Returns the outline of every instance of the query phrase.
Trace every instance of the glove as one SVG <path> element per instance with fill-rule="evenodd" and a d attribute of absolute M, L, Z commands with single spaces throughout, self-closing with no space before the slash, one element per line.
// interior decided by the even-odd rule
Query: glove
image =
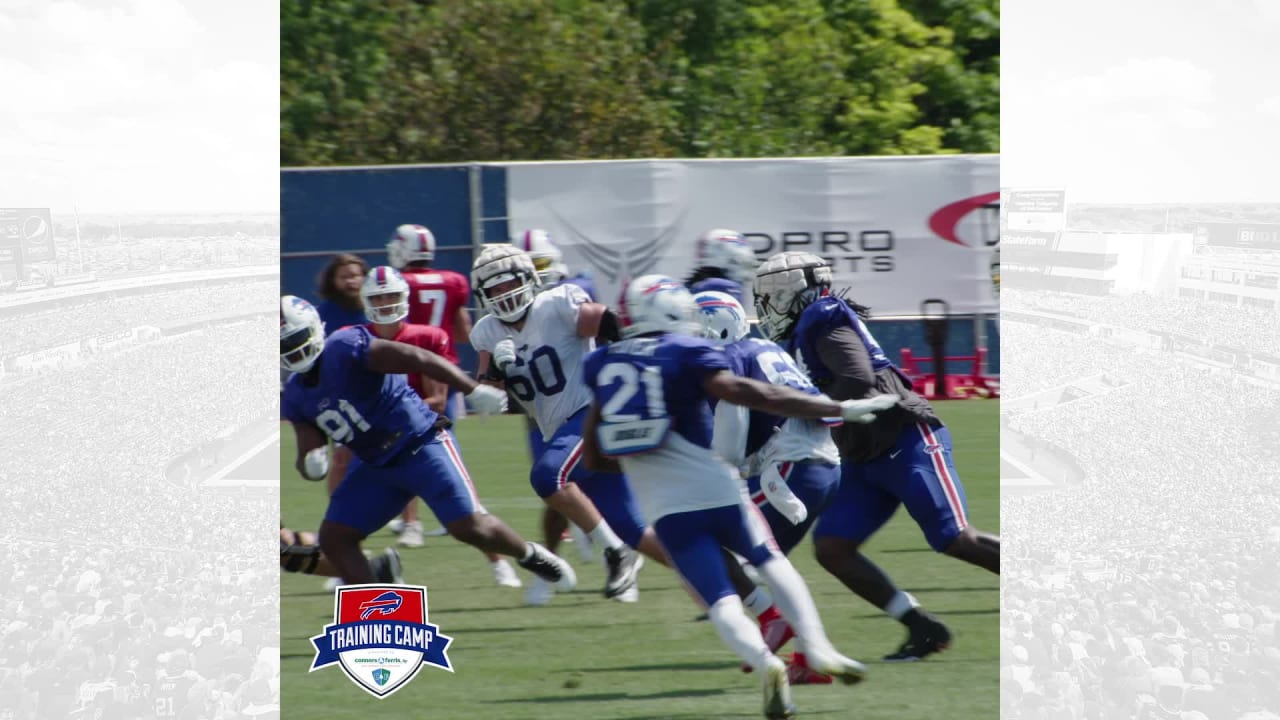
<path fill-rule="evenodd" d="M 807 518 L 807 509 L 801 500 L 792 492 L 787 483 L 781 476 L 778 470 L 778 464 L 770 462 L 765 465 L 760 477 L 761 489 L 772 506 L 789 521 L 793 524 L 799 524 Z"/>
<path fill-rule="evenodd" d="M 498 369 L 505 373 L 507 366 L 516 361 L 516 355 L 514 341 L 510 338 L 505 338 L 497 343 L 492 353 L 494 362 Z"/>
<path fill-rule="evenodd" d="M 895 394 L 881 394 L 869 398 L 858 400 L 846 400 L 841 402 L 841 418 L 848 422 L 868 423 L 875 420 L 874 413 L 894 407 L 900 398 Z"/>
<path fill-rule="evenodd" d="M 329 459 L 327 447 L 322 446 L 309 451 L 304 457 L 304 477 L 309 480 L 314 481 L 318 481 L 323 479 L 327 476 L 329 469 Z"/>
<path fill-rule="evenodd" d="M 507 393 L 492 386 L 481 384 L 466 395 L 466 399 L 477 414 L 484 415 L 498 414 L 506 412 L 508 405 Z"/>

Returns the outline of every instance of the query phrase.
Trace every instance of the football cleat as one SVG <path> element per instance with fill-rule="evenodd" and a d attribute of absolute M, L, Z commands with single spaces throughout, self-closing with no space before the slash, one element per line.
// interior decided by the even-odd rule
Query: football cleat
<path fill-rule="evenodd" d="M 773 608 L 760 618 L 762 636 L 771 653 L 775 653 L 796 635 L 790 624 Z M 744 663 L 740 666 L 743 673 L 748 673 L 754 672 L 751 665 Z"/>
<path fill-rule="evenodd" d="M 921 611 L 921 619 L 910 626 L 908 638 L 897 651 L 882 658 L 886 662 L 912 662 L 922 660 L 926 657 L 950 648 L 951 635 L 947 627 L 934 617 Z"/>
<path fill-rule="evenodd" d="M 383 555 L 370 559 L 370 567 L 377 582 L 388 584 L 403 584 L 402 564 L 398 552 L 392 547 L 388 547 L 383 551 Z"/>
<path fill-rule="evenodd" d="M 518 561 L 519 565 L 549 583 L 558 591 L 570 591 L 576 587 L 576 575 L 569 564 L 543 546 L 537 543 L 529 542 L 532 553 L 527 559 Z"/>
<path fill-rule="evenodd" d="M 638 585 L 633 585 L 626 590 L 625 590 L 613 598 L 616 601 L 624 603 L 638 603 L 639 595 Z"/>
<path fill-rule="evenodd" d="M 608 573 L 608 578 L 604 591 L 605 598 L 615 598 L 636 584 L 638 572 L 643 566 L 643 556 L 627 546 L 621 546 L 617 548 L 607 548 L 604 552 L 604 558 Z"/>
<path fill-rule="evenodd" d="M 392 533 L 398 535 L 404 531 L 406 524 L 402 518 L 396 517 L 387 524 L 386 528 Z"/>
<path fill-rule="evenodd" d="M 526 605 L 533 606 L 543 606 L 549 604 L 555 595 L 555 590 L 553 586 L 541 577 L 535 576 L 532 582 L 526 591 L 524 599 Z"/>
<path fill-rule="evenodd" d="M 500 559 L 492 564 L 492 568 L 495 581 L 498 586 L 505 587 L 519 588 L 523 586 L 522 582 L 512 566 L 504 559 Z"/>
<path fill-rule="evenodd" d="M 816 652 L 807 648 L 805 658 L 807 667 L 820 673 L 840 679 L 844 684 L 849 685 L 861 682 L 865 677 L 867 669 L 862 663 L 842 655 L 832 649 Z"/>
<path fill-rule="evenodd" d="M 419 548 L 425 545 L 423 534 L 422 526 L 419 521 L 414 521 L 406 524 L 399 538 L 398 543 L 402 546 L 412 548 Z"/>
<path fill-rule="evenodd" d="M 787 666 L 788 681 L 792 685 L 825 685 L 833 683 L 833 677 L 817 672 L 810 668 L 804 655 L 796 652 Z"/>
<path fill-rule="evenodd" d="M 770 720 L 784 720 L 794 717 L 796 713 L 796 708 L 792 702 L 787 667 L 779 658 L 772 656 L 764 673 L 763 684 L 764 716 Z"/>

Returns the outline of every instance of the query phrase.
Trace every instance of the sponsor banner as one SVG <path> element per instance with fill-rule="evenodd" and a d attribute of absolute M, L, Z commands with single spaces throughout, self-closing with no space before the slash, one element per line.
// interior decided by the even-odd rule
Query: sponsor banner
<path fill-rule="evenodd" d="M 684 279 L 695 266 L 696 238 L 706 230 L 725 227 L 744 233 L 760 261 L 780 251 L 809 251 L 832 262 L 836 288 L 846 288 L 877 317 L 919 315 L 921 302 L 932 297 L 947 300 L 954 314 L 991 313 L 999 310 L 988 268 L 999 233 L 998 155 L 905 158 L 837 158 L 758 160 L 620 161 L 521 163 L 507 165 L 508 225 L 513 234 L 532 228 L 546 228 L 563 250 L 571 271 L 589 270 L 605 303 L 618 298 L 624 279 L 657 272 Z"/>
<path fill-rule="evenodd" d="M 1272 251 L 1280 251 L 1280 224 L 1252 223 L 1202 223 L 1197 226 L 1194 232 L 1194 241 L 1196 246 L 1211 246 Z"/>
<path fill-rule="evenodd" d="M 82 344 L 79 341 L 44 349 L 15 357 L 12 362 L 14 368 L 23 371 L 29 371 L 47 368 L 57 368 L 79 356 Z"/>
<path fill-rule="evenodd" d="M 1066 191 L 1061 189 L 1004 189 L 1002 193 L 1001 213 L 1002 217 L 1002 228 L 1005 232 L 1016 231 L 1055 232 L 1064 229 L 1066 216 Z"/>
<path fill-rule="evenodd" d="M 110 349 L 119 346 L 133 343 L 137 338 L 139 328 L 130 328 L 130 329 L 101 334 L 86 341 L 86 349 L 92 352 L 100 351 Z"/>

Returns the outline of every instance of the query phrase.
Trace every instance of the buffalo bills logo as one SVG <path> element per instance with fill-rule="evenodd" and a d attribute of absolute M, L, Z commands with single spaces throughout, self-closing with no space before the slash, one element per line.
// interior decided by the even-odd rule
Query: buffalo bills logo
<path fill-rule="evenodd" d="M 359 605 L 361 620 L 366 620 L 375 615 L 388 616 L 392 615 L 401 607 L 403 599 L 399 594 L 393 591 L 388 591 L 371 600 L 363 602 Z"/>

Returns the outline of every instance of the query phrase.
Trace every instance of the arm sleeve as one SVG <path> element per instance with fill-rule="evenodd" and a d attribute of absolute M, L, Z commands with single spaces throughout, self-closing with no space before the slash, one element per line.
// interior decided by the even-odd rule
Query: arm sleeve
<path fill-rule="evenodd" d="M 585 291 L 576 285 L 564 284 L 553 290 L 561 290 L 564 296 L 556 303 L 557 309 L 564 322 L 571 326 L 575 326 L 578 321 L 578 316 L 581 306 L 591 302 Z"/>
<path fill-rule="evenodd" d="M 822 388 L 827 395 L 838 401 L 850 399 L 862 399 L 871 395 L 876 386 L 875 374 L 866 348 L 857 334 L 852 328 L 844 326 L 836 328 L 817 340 L 816 345 L 818 355 L 823 365 L 832 371 L 834 378 L 828 387 Z"/>
<path fill-rule="evenodd" d="M 713 450 L 722 458 L 736 467 L 744 466 L 746 459 L 746 448 L 749 418 L 749 409 L 726 402 L 720 402 L 716 404 L 712 440 Z"/>

